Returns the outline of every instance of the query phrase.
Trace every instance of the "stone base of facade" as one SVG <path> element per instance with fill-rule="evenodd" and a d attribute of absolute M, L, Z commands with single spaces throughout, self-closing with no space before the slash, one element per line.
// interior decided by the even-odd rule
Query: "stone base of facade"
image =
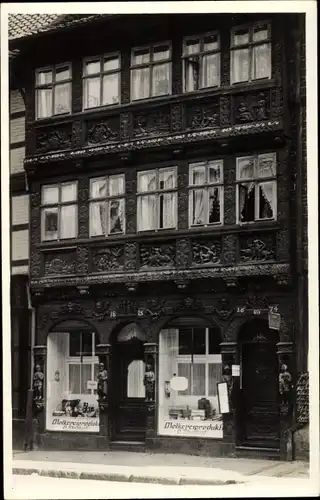
<path fill-rule="evenodd" d="M 21 418 L 19 419 L 13 419 L 12 422 L 12 449 L 15 450 L 21 450 L 24 448 L 25 432 L 25 419 Z"/>
<path fill-rule="evenodd" d="M 67 451 L 72 450 L 83 451 L 81 450 L 90 451 L 94 451 L 109 450 L 109 441 L 105 436 L 101 436 L 97 434 L 73 433 L 67 433 L 65 432 L 61 433 L 57 432 L 51 433 L 48 432 L 36 435 L 35 443 L 35 447 L 40 450 L 46 450 Z"/>
<path fill-rule="evenodd" d="M 307 425 L 302 428 L 295 431 L 293 435 L 294 457 L 297 460 L 309 461 L 309 448 L 310 444 L 309 439 L 309 425 Z"/>
<path fill-rule="evenodd" d="M 235 447 L 234 443 L 226 442 L 222 440 L 207 439 L 207 440 L 195 438 L 185 438 L 181 437 L 177 438 L 171 437 L 162 437 L 161 436 L 148 440 L 148 448 L 154 452 L 179 453 L 201 456 L 222 457 L 235 457 Z"/>

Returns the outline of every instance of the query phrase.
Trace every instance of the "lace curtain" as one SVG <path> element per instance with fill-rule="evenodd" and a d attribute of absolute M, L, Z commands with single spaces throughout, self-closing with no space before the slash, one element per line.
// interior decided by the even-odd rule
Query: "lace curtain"
<path fill-rule="evenodd" d="M 162 190 L 175 188 L 176 182 L 176 176 L 174 172 L 166 171 L 160 173 L 159 177 L 160 183 L 160 194 L 141 195 L 138 199 L 138 227 L 140 231 L 161 228 L 166 228 L 175 227 L 176 223 L 176 193 L 161 193 Z M 157 188 L 156 172 L 147 172 L 139 176 L 139 192 L 148 192 L 155 191 Z"/>
<path fill-rule="evenodd" d="M 123 232 L 124 228 L 124 217 L 125 207 L 123 198 L 113 199 L 108 201 L 104 200 L 90 203 L 90 235 L 93 236 L 104 235 L 111 233 Z M 107 197 L 107 179 L 97 179 L 91 183 L 91 199 Z M 109 177 L 109 194 L 113 196 L 123 193 L 123 177 L 115 177 Z"/>
<path fill-rule="evenodd" d="M 127 398 L 145 398 L 145 387 L 143 382 L 144 380 L 145 369 L 145 365 L 144 361 L 140 360 L 135 360 L 130 363 L 128 367 L 127 384 Z"/>

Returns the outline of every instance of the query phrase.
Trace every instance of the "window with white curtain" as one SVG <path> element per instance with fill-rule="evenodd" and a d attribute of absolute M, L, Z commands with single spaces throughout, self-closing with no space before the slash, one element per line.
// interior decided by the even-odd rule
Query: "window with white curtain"
<path fill-rule="evenodd" d="M 245 223 L 271 219 L 276 219 L 277 203 L 276 157 L 276 153 L 264 153 L 266 154 L 255 155 L 237 158 L 237 163 L 236 167 L 237 171 L 237 219 L 238 223 Z"/>
<path fill-rule="evenodd" d="M 219 33 L 209 33 L 201 36 L 185 37 L 183 45 L 183 88 L 184 92 L 190 92 L 205 88 L 219 86 L 220 84 L 220 38 Z"/>
<path fill-rule="evenodd" d="M 189 164 L 189 226 L 205 226 L 213 224 L 221 224 L 223 220 L 223 160 L 208 160 L 195 163 Z"/>
<path fill-rule="evenodd" d="M 121 68 L 120 61 L 120 56 L 117 52 L 116 54 L 109 54 L 94 58 L 86 59 L 84 62 L 83 75 L 83 108 L 86 109 L 95 107 L 112 105 L 120 103 L 120 72 Z"/>
<path fill-rule="evenodd" d="M 175 228 L 177 224 L 177 167 L 167 167 L 159 169 L 138 172 L 138 190 L 137 194 L 138 198 L 137 205 L 137 221 L 138 231 L 157 230 Z"/>
<path fill-rule="evenodd" d="M 111 175 L 106 177 L 92 178 L 90 181 L 90 236 L 99 236 L 103 235 L 107 236 L 113 234 L 123 234 L 125 231 L 125 174 Z"/>
<path fill-rule="evenodd" d="M 68 390 L 69 394 L 78 396 L 90 394 L 91 395 L 97 394 L 97 390 L 87 386 L 87 381 L 97 381 L 99 369 L 99 362 L 98 357 L 95 352 L 95 333 L 73 331 L 69 333 L 69 350 L 67 358 L 67 368 Z"/>
<path fill-rule="evenodd" d="M 42 241 L 75 238 L 78 232 L 78 218 L 77 195 L 77 181 L 71 181 L 58 184 L 43 185 L 41 193 L 41 229 Z"/>
<path fill-rule="evenodd" d="M 52 67 L 37 69 L 36 74 L 35 90 L 36 94 L 36 118 L 38 119 L 47 118 L 56 115 L 71 113 L 71 65 L 66 63 L 67 64 L 60 64 Z"/>
<path fill-rule="evenodd" d="M 262 23 L 247 27 L 235 27 L 231 33 L 231 83 L 249 82 L 260 79 L 267 79 L 271 78 L 271 27 L 269 23 Z"/>
<path fill-rule="evenodd" d="M 137 100 L 165 95 L 171 94 L 171 45 L 167 42 L 146 47 L 132 49 L 131 60 L 131 100 Z"/>

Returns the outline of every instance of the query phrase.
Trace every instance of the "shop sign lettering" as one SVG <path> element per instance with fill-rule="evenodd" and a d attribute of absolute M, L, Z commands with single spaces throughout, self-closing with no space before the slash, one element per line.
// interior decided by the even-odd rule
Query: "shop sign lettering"
<path fill-rule="evenodd" d="M 199 437 L 212 438 L 223 438 L 223 425 L 222 421 L 212 421 L 208 422 L 202 421 L 179 421 L 167 420 L 162 423 L 161 428 L 159 433 L 164 435 L 177 436 Z"/>
<path fill-rule="evenodd" d="M 64 418 L 53 418 L 50 426 L 50 430 L 59 431 L 71 431 L 80 432 L 78 431 L 87 432 L 99 432 L 99 418 L 88 418 L 80 417 L 78 418 L 66 417 Z"/>

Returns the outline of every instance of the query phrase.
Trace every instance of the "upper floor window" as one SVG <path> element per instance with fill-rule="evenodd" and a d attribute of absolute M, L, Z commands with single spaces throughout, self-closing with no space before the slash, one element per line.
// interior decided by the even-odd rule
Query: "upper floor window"
<path fill-rule="evenodd" d="M 125 177 L 123 173 L 119 175 L 111 175 L 107 177 L 103 177 L 91 179 L 90 184 L 90 236 L 95 236 L 115 234 L 123 234 L 125 231 Z"/>
<path fill-rule="evenodd" d="M 163 43 L 141 48 L 133 48 L 131 56 L 131 100 L 137 100 L 171 94 L 171 48 L 169 43 Z"/>
<path fill-rule="evenodd" d="M 190 92 L 209 87 L 219 86 L 220 82 L 220 38 L 218 33 L 214 33 L 201 36 L 191 37 L 184 39 L 183 50 L 183 88 L 184 92 Z"/>
<path fill-rule="evenodd" d="M 57 240 L 71 238 L 75 238 L 78 232 L 77 211 L 77 181 L 65 182 L 60 184 L 42 185 L 41 232 L 43 241 L 52 240 Z"/>
<path fill-rule="evenodd" d="M 101 106 L 105 106 L 120 103 L 120 54 L 109 54 L 100 57 L 88 59 L 84 61 L 83 81 L 83 105 L 84 109 Z"/>
<path fill-rule="evenodd" d="M 269 23 L 247 27 L 237 27 L 232 30 L 231 35 L 231 83 L 248 82 L 259 79 L 271 78 L 271 28 Z"/>
<path fill-rule="evenodd" d="M 211 160 L 189 164 L 189 225 L 192 226 L 216 224 L 222 223 L 223 215 L 223 160 Z"/>
<path fill-rule="evenodd" d="M 155 230 L 162 229 L 175 228 L 177 223 L 177 171 L 176 167 L 170 167 L 153 170 L 138 172 L 138 231 Z"/>
<path fill-rule="evenodd" d="M 276 218 L 277 187 L 276 174 L 276 153 L 267 153 L 258 155 L 237 158 L 237 219 L 238 223 L 244 223 Z"/>
<path fill-rule="evenodd" d="M 36 70 L 36 118 L 38 119 L 50 117 L 56 115 L 71 113 L 71 64 L 61 64 L 55 66 Z"/>

